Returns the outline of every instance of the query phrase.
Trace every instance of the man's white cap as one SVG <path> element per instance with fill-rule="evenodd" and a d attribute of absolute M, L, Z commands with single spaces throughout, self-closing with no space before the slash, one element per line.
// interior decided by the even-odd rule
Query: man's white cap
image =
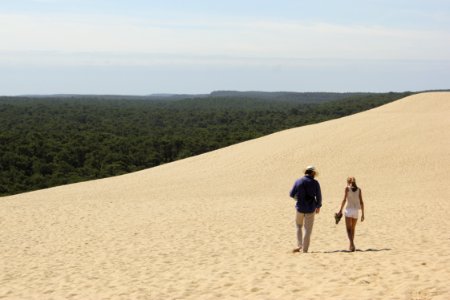
<path fill-rule="evenodd" d="M 315 167 L 311 165 L 309 166 L 307 166 L 305 171 L 312 171 L 316 172 L 317 171 Z"/>

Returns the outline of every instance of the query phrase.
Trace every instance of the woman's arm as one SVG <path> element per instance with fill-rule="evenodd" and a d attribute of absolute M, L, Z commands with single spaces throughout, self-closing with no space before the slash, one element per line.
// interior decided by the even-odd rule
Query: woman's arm
<path fill-rule="evenodd" d="M 365 218 L 364 213 L 364 203 L 362 197 L 362 192 L 360 188 L 359 192 L 360 190 L 359 196 L 360 200 L 360 204 L 362 212 L 361 221 L 364 221 Z"/>
<path fill-rule="evenodd" d="M 345 188 L 344 199 L 342 201 L 341 206 L 339 212 L 340 213 L 342 213 L 342 211 L 346 202 L 347 194 L 348 192 L 348 188 L 347 187 Z"/>

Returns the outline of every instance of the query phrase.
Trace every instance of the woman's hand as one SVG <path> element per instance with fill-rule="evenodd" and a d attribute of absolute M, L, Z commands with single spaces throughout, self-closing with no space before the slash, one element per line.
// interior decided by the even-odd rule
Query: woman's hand
<path fill-rule="evenodd" d="M 362 215 L 361 217 L 361 221 L 362 223 L 365 219 L 364 215 Z"/>

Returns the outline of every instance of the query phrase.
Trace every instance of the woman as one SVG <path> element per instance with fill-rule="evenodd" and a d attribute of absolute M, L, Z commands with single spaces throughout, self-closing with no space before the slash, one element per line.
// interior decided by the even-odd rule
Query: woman
<path fill-rule="evenodd" d="M 361 208 L 362 212 L 361 221 L 364 221 L 364 205 L 362 197 L 361 189 L 357 187 L 356 181 L 354 177 L 347 177 L 347 186 L 345 189 L 345 194 L 339 212 L 341 215 L 345 204 L 347 203 L 344 214 L 345 216 L 347 234 L 350 242 L 349 250 L 353 252 L 356 250 L 354 243 L 355 229 L 357 223 L 359 211 Z"/>

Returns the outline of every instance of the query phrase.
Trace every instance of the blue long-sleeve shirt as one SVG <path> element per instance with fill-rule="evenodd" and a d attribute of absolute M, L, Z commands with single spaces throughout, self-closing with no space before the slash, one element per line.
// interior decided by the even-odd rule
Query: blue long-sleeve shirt
<path fill-rule="evenodd" d="M 322 205 L 322 199 L 321 190 L 319 182 L 310 176 L 306 175 L 295 182 L 289 196 L 297 200 L 296 207 L 297 211 L 303 213 L 310 213 L 314 212 L 316 208 L 320 208 Z"/>

